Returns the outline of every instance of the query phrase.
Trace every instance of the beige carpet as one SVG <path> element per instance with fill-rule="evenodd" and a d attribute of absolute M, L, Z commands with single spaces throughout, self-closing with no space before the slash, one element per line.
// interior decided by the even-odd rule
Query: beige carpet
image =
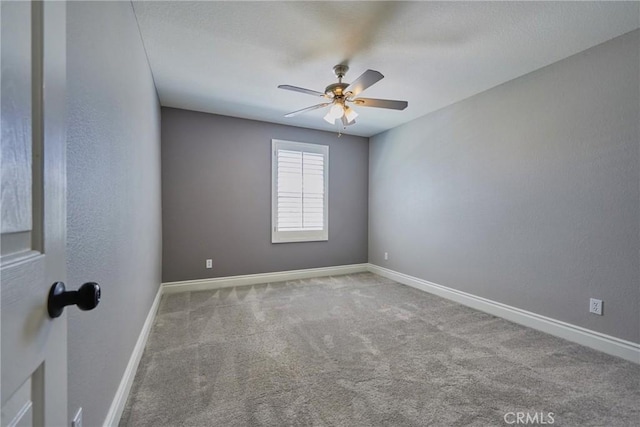
<path fill-rule="evenodd" d="M 276 426 L 299 425 L 330 426 L 481 426 L 516 425 L 518 415 L 561 426 L 634 426 L 640 419 L 640 366 L 570 343 L 368 273 L 358 274 L 164 296 L 136 376 L 120 426 Z"/>

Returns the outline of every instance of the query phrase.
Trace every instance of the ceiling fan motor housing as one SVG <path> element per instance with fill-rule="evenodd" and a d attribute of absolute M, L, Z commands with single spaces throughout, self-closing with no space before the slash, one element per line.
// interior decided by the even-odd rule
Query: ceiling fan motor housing
<path fill-rule="evenodd" d="M 328 85 L 325 89 L 325 94 L 326 94 L 334 98 L 336 98 L 343 97 L 345 93 L 344 94 L 344 89 L 346 89 L 349 85 L 349 83 L 343 83 L 339 82 L 341 83 L 336 83 Z"/>

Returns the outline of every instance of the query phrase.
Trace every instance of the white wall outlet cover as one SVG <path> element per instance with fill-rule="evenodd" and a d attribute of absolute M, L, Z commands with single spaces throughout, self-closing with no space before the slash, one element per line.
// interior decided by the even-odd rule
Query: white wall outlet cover
<path fill-rule="evenodd" d="M 211 267 L 212 269 L 212 259 L 207 259 L 206 262 L 206 268 L 210 269 Z"/>
<path fill-rule="evenodd" d="M 592 298 L 590 300 L 589 310 L 590 312 L 598 315 L 602 315 L 603 303 L 603 301 L 598 299 Z"/>
<path fill-rule="evenodd" d="M 82 427 L 82 408 L 80 407 L 73 418 L 71 425 L 71 427 Z"/>
<path fill-rule="evenodd" d="M 388 260 L 388 254 L 386 251 L 384 254 L 384 259 L 387 260 Z"/>

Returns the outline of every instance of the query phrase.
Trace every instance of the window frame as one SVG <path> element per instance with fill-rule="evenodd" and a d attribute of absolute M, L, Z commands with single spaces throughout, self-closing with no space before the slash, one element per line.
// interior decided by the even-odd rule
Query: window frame
<path fill-rule="evenodd" d="M 272 217 L 271 225 L 272 243 L 308 242 L 321 241 L 328 241 L 328 198 L 329 182 L 329 146 L 317 144 L 276 139 L 272 139 L 272 148 L 271 152 L 272 162 L 271 179 L 272 195 L 271 199 Z M 323 206 L 323 230 L 299 231 L 277 231 L 278 209 L 278 157 L 277 153 L 278 149 L 303 152 L 318 154 L 322 154 L 324 158 L 323 177 L 324 183 Z"/>

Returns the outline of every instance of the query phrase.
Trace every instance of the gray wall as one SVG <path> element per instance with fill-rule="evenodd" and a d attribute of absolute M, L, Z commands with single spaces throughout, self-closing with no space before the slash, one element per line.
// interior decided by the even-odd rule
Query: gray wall
<path fill-rule="evenodd" d="M 368 138 L 344 135 L 339 138 L 333 133 L 162 107 L 162 196 L 163 218 L 163 282 L 351 264 L 367 262 Z M 271 244 L 271 138 L 329 145 L 329 240 L 324 242 L 284 243 Z M 213 269 L 205 269 L 206 258 L 213 259 Z"/>
<path fill-rule="evenodd" d="M 68 221 L 68 286 L 73 289 L 87 281 L 99 281 L 103 291 L 101 304 L 93 312 L 81 312 L 73 307 L 68 309 L 69 418 L 74 415 L 78 407 L 83 406 L 84 426 L 97 426 L 103 423 L 161 280 L 160 125 L 159 104 L 130 2 L 68 2 L 68 9 Z"/>
<path fill-rule="evenodd" d="M 639 108 L 640 44 L 637 30 L 372 138 L 370 146 L 369 259 L 372 263 L 456 289 L 635 342 L 640 342 L 640 309 Z M 588 314 L 589 297 L 604 299 L 604 317 Z M 389 261 L 384 260 L 384 251 L 389 252 Z"/>

